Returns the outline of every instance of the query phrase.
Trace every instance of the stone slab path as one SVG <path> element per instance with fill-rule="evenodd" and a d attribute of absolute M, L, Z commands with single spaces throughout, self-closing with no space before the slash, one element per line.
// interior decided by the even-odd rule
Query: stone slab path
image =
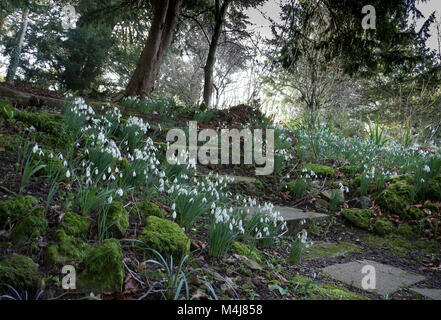
<path fill-rule="evenodd" d="M 360 260 L 342 264 L 335 264 L 322 269 L 324 273 L 335 279 L 363 290 L 362 283 L 363 278 L 369 274 L 367 273 L 362 273 L 363 267 L 369 265 L 375 267 L 375 289 L 368 290 L 382 295 L 391 294 L 396 291 L 401 287 L 406 286 L 410 286 L 424 280 L 424 276 L 402 270 L 402 269 L 368 260 Z"/>
<path fill-rule="evenodd" d="M 279 212 L 286 222 L 289 230 L 292 231 L 297 228 L 300 224 L 302 220 L 306 220 L 305 227 L 309 223 L 316 221 L 327 219 L 328 215 L 320 213 L 308 211 L 304 211 L 300 209 L 290 207 L 274 206 L 274 210 Z M 252 216 L 260 208 L 256 207 L 251 207 L 249 212 L 248 217 Z"/>
<path fill-rule="evenodd" d="M 338 243 L 332 242 L 316 241 L 318 242 L 314 242 L 312 246 L 306 249 L 303 256 L 305 260 L 343 257 L 348 256 L 353 253 L 357 253 L 363 251 L 360 247 L 350 243 L 346 242 L 342 242 Z"/>
<path fill-rule="evenodd" d="M 424 296 L 433 300 L 441 300 L 441 289 L 437 289 L 421 288 L 415 288 L 413 287 L 409 289 L 420 294 Z"/>

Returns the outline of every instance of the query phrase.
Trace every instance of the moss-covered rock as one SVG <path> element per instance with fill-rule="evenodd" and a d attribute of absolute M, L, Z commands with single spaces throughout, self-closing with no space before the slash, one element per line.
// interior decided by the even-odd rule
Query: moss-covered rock
<path fill-rule="evenodd" d="M 391 213 L 396 214 L 400 216 L 406 216 L 406 206 L 411 204 L 412 192 L 412 187 L 404 182 L 397 182 L 392 184 L 378 195 L 376 199 L 377 204 L 384 208 Z"/>
<path fill-rule="evenodd" d="M 325 242 L 316 242 L 310 247 L 304 250 L 304 259 L 307 260 L 330 258 L 340 257 L 349 255 L 353 253 L 357 253 L 361 252 L 361 248 L 353 244 L 346 242 L 333 243 Z"/>
<path fill-rule="evenodd" d="M 439 213 L 440 211 L 440 210 L 439 206 L 431 202 L 427 202 L 424 206 L 424 208 L 429 210 L 433 213 Z"/>
<path fill-rule="evenodd" d="M 15 227 L 12 232 L 12 239 L 18 242 L 22 242 L 35 239 L 45 234 L 47 229 L 48 223 L 44 216 L 44 207 L 35 207 L 32 212 L 26 215 Z"/>
<path fill-rule="evenodd" d="M 13 196 L 5 200 L 0 202 L 0 227 L 19 218 L 23 215 L 31 210 L 34 204 L 38 203 L 37 199 L 31 196 Z"/>
<path fill-rule="evenodd" d="M 63 218 L 62 225 L 67 235 L 68 235 L 85 239 L 88 236 L 91 224 L 91 220 L 87 218 L 72 212 L 66 212 Z"/>
<path fill-rule="evenodd" d="M 343 217 L 350 221 L 352 223 L 356 226 L 363 229 L 368 229 L 370 224 L 370 219 L 375 216 L 374 215 L 374 211 L 373 210 L 365 209 L 343 209 L 341 213 Z"/>
<path fill-rule="evenodd" d="M 420 220 L 426 217 L 426 215 L 423 210 L 420 209 L 415 207 L 412 207 L 407 211 L 403 217 L 404 217 L 409 220 Z"/>
<path fill-rule="evenodd" d="M 256 249 L 252 250 L 245 244 L 235 241 L 233 241 L 230 249 L 233 254 L 237 254 L 245 256 L 250 257 L 258 261 L 262 261 L 260 255 Z"/>
<path fill-rule="evenodd" d="M 429 193 L 428 197 L 432 200 L 434 200 L 441 201 L 441 175 L 439 175 L 429 180 L 428 185 L 428 189 Z"/>
<path fill-rule="evenodd" d="M 121 291 L 124 279 L 123 253 L 119 241 L 115 239 L 107 239 L 95 246 L 88 254 L 84 262 L 85 270 L 78 275 L 77 287 L 80 292 L 110 292 Z"/>
<path fill-rule="evenodd" d="M 136 205 L 141 215 L 144 219 L 144 220 L 148 218 L 150 216 L 155 216 L 160 218 L 164 218 L 165 216 L 165 212 L 155 204 L 147 200 L 137 202 Z"/>
<path fill-rule="evenodd" d="M 317 176 L 322 177 L 333 177 L 335 174 L 335 170 L 332 168 L 331 167 L 319 164 L 307 164 L 300 169 L 300 172 L 306 170 L 308 174 L 310 174 L 312 170 Z"/>
<path fill-rule="evenodd" d="M 374 225 L 374 229 L 378 234 L 383 235 L 389 234 L 394 232 L 397 230 L 396 229 L 392 222 L 389 221 L 384 219 L 379 219 L 375 221 Z"/>
<path fill-rule="evenodd" d="M 109 207 L 107 213 L 101 211 L 99 218 L 99 224 L 104 223 L 108 233 L 111 237 L 118 238 L 122 238 L 126 233 L 127 229 L 129 225 L 129 215 L 127 211 L 124 207 L 122 202 L 114 201 Z M 104 214 L 106 215 L 104 220 Z"/>
<path fill-rule="evenodd" d="M 388 181 L 391 185 L 392 184 L 399 182 L 402 182 L 411 185 L 414 183 L 414 179 L 411 175 L 407 174 L 400 174 L 402 175 L 397 175 L 389 177 L 386 181 L 387 183 Z"/>
<path fill-rule="evenodd" d="M 314 300 L 370 300 L 369 298 L 358 293 L 352 292 L 341 286 L 331 284 L 321 283 L 312 279 L 303 276 L 297 275 L 290 281 L 289 285 L 291 286 L 300 294 L 306 295 L 309 299 Z"/>
<path fill-rule="evenodd" d="M 139 249 L 151 248 L 157 251 L 162 255 L 167 258 L 172 255 L 176 259 L 178 259 L 189 252 L 190 246 L 190 241 L 178 224 L 171 221 L 153 216 L 147 218 L 145 227 L 142 231 L 138 239 L 146 244 L 144 245 L 138 245 Z M 145 253 L 149 254 L 148 251 Z"/>
<path fill-rule="evenodd" d="M 81 261 L 85 257 L 87 253 L 90 249 L 90 245 L 79 239 L 72 236 L 67 235 L 63 229 L 58 229 L 54 235 L 54 241 L 57 243 L 48 247 L 46 253 L 47 260 L 49 263 L 60 264 L 64 264 L 68 262 L 77 261 Z"/>
<path fill-rule="evenodd" d="M 34 294 L 41 287 L 41 275 L 38 270 L 38 265 L 33 260 L 26 256 L 13 254 L 13 255 L 6 256 L 0 259 L 0 284 L 7 284 L 11 286 L 16 290 L 20 292 L 28 292 L 28 294 Z M 2 292 L 6 291 L 4 287 L 0 286 Z"/>

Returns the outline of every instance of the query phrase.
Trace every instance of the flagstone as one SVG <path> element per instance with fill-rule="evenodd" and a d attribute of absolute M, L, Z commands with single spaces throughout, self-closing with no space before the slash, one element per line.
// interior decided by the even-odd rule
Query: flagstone
<path fill-rule="evenodd" d="M 392 294 L 400 288 L 404 286 L 410 286 L 424 280 L 424 276 L 403 270 L 399 268 L 383 264 L 368 260 L 359 260 L 341 264 L 336 264 L 323 268 L 323 272 L 335 279 L 363 290 L 370 291 L 383 295 Z M 375 282 L 370 284 L 375 284 L 374 289 L 364 289 L 362 285 L 364 278 L 373 275 L 372 271 L 362 273 L 364 266 L 372 266 L 375 273 Z"/>

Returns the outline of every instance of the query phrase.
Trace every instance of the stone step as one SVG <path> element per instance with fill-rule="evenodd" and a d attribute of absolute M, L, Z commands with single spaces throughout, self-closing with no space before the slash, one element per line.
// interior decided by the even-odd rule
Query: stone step
<path fill-rule="evenodd" d="M 305 220 L 305 226 L 313 222 L 327 219 L 329 216 L 325 214 L 314 212 L 308 211 L 304 211 L 300 209 L 290 207 L 274 206 L 274 210 L 279 212 L 284 219 L 287 224 L 288 229 L 290 233 L 297 230 L 300 226 L 302 220 Z M 248 215 L 246 216 L 249 218 L 260 208 L 256 207 L 251 207 Z"/>
<path fill-rule="evenodd" d="M 335 264 L 322 269 L 323 272 L 335 279 L 363 290 L 373 292 L 382 295 L 389 295 L 393 293 L 403 286 L 407 287 L 424 280 L 424 276 L 410 272 L 391 266 L 368 260 L 359 260 L 342 264 Z M 367 273 L 362 273 L 362 271 L 365 266 L 372 266 L 375 273 L 375 289 L 365 289 L 362 284 L 364 278 L 372 275 L 371 271 L 364 271 Z"/>
<path fill-rule="evenodd" d="M 305 250 L 303 255 L 303 259 L 308 260 L 331 258 L 345 257 L 350 255 L 354 253 L 358 253 L 362 251 L 361 247 L 358 246 L 351 243 L 345 242 L 340 242 L 338 243 L 334 242 L 314 241 L 313 245 Z"/>
<path fill-rule="evenodd" d="M 430 299 L 435 300 L 441 300 L 441 289 L 420 288 L 417 288 L 413 287 L 409 289 L 411 290 Z"/>

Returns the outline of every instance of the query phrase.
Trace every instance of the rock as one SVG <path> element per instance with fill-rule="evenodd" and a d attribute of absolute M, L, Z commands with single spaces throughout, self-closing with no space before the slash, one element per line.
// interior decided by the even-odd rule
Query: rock
<path fill-rule="evenodd" d="M 38 265 L 31 259 L 22 255 L 13 254 L 13 255 L 6 256 L 0 259 L 0 284 L 7 284 L 11 286 L 20 293 L 24 293 L 26 290 L 30 295 L 36 294 L 41 285 L 41 275 L 38 270 Z M 3 293 L 5 288 L 1 286 Z"/>
<path fill-rule="evenodd" d="M 370 224 L 370 218 L 374 217 L 374 212 L 373 210 L 365 209 L 343 209 L 341 213 L 343 217 L 350 221 L 352 223 L 356 226 L 363 229 L 368 229 L 368 228 Z"/>
<path fill-rule="evenodd" d="M 430 299 L 435 300 L 441 300 L 441 289 L 437 289 L 421 288 L 410 288 L 410 290 L 411 290 Z"/>
<path fill-rule="evenodd" d="M 88 236 L 91 223 L 90 219 L 87 218 L 72 212 L 66 212 L 63 218 L 62 223 L 63 229 L 65 230 L 66 234 L 71 236 L 78 237 L 85 239 Z"/>
<path fill-rule="evenodd" d="M 258 261 L 261 261 L 261 258 L 259 254 L 256 249 L 251 250 L 247 245 L 236 241 L 233 241 L 232 244 L 231 249 L 230 249 L 233 254 L 237 254 L 242 255 L 253 258 L 254 259 Z"/>
<path fill-rule="evenodd" d="M 254 259 L 246 258 L 247 259 L 243 259 L 242 262 L 251 269 L 256 271 L 260 271 L 263 270 L 263 267 L 256 261 Z"/>
<path fill-rule="evenodd" d="M 375 289 L 365 289 L 368 291 L 372 291 L 382 295 L 391 294 L 398 290 L 400 287 L 409 286 L 424 280 L 425 277 L 417 274 L 405 271 L 395 267 L 367 260 L 362 260 L 341 264 L 337 264 L 329 266 L 323 269 L 323 272 L 335 279 L 363 290 L 365 290 L 362 285 L 362 281 L 369 273 L 362 273 L 363 268 L 366 266 L 372 266 L 375 271 Z"/>
<path fill-rule="evenodd" d="M 44 207 L 35 207 L 32 212 L 27 215 L 17 224 L 13 230 L 11 235 L 14 240 L 18 242 L 24 242 L 30 240 L 34 240 L 41 236 L 45 234 L 47 229 L 48 223 L 44 216 Z"/>
<path fill-rule="evenodd" d="M 325 199 L 329 201 L 332 199 L 338 199 L 339 203 L 344 202 L 345 198 L 344 193 L 341 189 L 333 189 L 329 190 L 326 190 L 321 192 L 320 195 L 321 196 Z"/>
<path fill-rule="evenodd" d="M 376 199 L 377 204 L 386 209 L 391 213 L 396 214 L 400 216 L 406 216 L 406 206 L 411 204 L 412 192 L 412 187 L 404 182 L 396 182 L 383 191 Z"/>
<path fill-rule="evenodd" d="M 348 202 L 349 206 L 354 207 L 352 208 L 366 209 L 370 208 L 372 206 L 372 202 L 370 198 L 366 196 L 361 196 L 361 197 L 353 199 L 352 200 Z"/>
<path fill-rule="evenodd" d="M 393 223 L 387 220 L 383 219 L 379 219 L 375 221 L 374 225 L 374 229 L 378 234 L 383 236 L 394 232 L 397 230 L 393 224 Z"/>
<path fill-rule="evenodd" d="M 141 215 L 144 219 L 148 218 L 150 216 L 155 216 L 160 218 L 164 218 L 166 213 L 160 207 L 155 204 L 147 200 L 143 200 L 145 201 L 136 202 L 138 203 L 136 205 Z"/>
<path fill-rule="evenodd" d="M 107 239 L 96 245 L 97 246 L 90 251 L 85 260 L 85 270 L 78 276 L 77 287 L 80 292 L 92 292 L 96 293 L 122 291 L 124 276 L 123 256 L 121 246 L 118 240 L 114 239 Z"/>
<path fill-rule="evenodd" d="M 80 261 L 85 257 L 87 253 L 90 249 L 90 245 L 81 240 L 69 235 L 67 235 L 64 229 L 58 229 L 55 233 L 54 237 L 55 245 L 52 245 L 47 248 L 46 251 L 47 262 L 55 264 L 66 264 L 67 262 Z"/>
<path fill-rule="evenodd" d="M 357 246 L 347 242 L 334 243 L 330 242 L 316 242 L 310 247 L 304 250 L 304 259 L 309 260 L 315 259 L 330 258 L 342 257 L 347 256 L 353 253 L 361 252 L 361 248 Z"/>
<path fill-rule="evenodd" d="M 179 259 L 184 255 L 188 253 L 190 248 L 190 241 L 178 224 L 166 219 L 159 218 L 155 216 L 151 216 L 147 218 L 145 227 L 142 231 L 138 239 L 146 244 L 145 245 L 137 244 L 138 249 L 141 250 L 148 248 L 156 250 L 166 259 L 167 259 L 172 255 L 174 259 Z M 152 252 L 145 251 L 147 255 L 152 255 Z"/>
<path fill-rule="evenodd" d="M 274 211 L 278 211 L 285 221 L 290 232 L 294 231 L 300 225 L 303 220 L 306 222 L 305 227 L 311 222 L 315 222 L 318 220 L 323 220 L 328 218 L 328 215 L 321 213 L 314 212 L 310 211 L 304 211 L 300 209 L 290 207 L 274 206 Z M 250 208 L 240 208 L 245 210 L 249 209 L 249 213 L 248 213 L 246 218 L 249 219 L 253 214 L 260 209 L 257 207 L 252 207 Z"/>
<path fill-rule="evenodd" d="M 324 212 L 328 212 L 329 204 L 329 202 L 323 199 L 319 199 L 321 198 L 317 199 L 316 199 L 315 203 L 315 207 L 317 211 Z"/>

